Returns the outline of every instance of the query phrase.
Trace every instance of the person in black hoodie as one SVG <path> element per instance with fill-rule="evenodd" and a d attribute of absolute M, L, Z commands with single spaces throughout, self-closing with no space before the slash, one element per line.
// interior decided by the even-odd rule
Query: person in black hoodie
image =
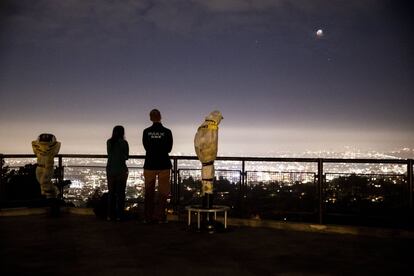
<path fill-rule="evenodd" d="M 144 167 L 145 189 L 145 199 L 144 203 L 145 215 L 145 222 L 150 223 L 158 222 L 160 223 L 167 222 L 165 210 L 168 196 L 170 192 L 170 173 L 172 166 L 169 154 L 171 152 L 173 144 L 173 137 L 170 129 L 164 127 L 161 123 L 161 115 L 159 110 L 153 109 L 150 113 L 150 119 L 153 123 L 153 126 L 147 128 L 143 131 L 142 142 L 146 152 Z M 155 194 L 155 185 L 157 176 L 158 178 L 158 204 L 155 204 L 154 200 Z"/>
<path fill-rule="evenodd" d="M 126 163 L 129 157 L 129 147 L 128 143 L 125 139 L 125 131 L 123 126 L 118 125 L 113 128 L 112 137 L 107 140 L 107 149 L 108 159 L 106 168 L 108 188 L 108 207 L 107 220 L 121 220 L 123 219 L 125 203 L 125 192 L 128 175 L 128 169 Z"/>

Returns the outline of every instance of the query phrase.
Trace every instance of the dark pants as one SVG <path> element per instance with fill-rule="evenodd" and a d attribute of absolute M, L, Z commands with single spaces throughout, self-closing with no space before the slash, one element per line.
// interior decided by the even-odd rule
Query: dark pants
<path fill-rule="evenodd" d="M 161 221 L 166 221 L 166 212 L 165 212 L 168 196 L 170 192 L 170 169 L 164 170 L 152 170 L 144 169 L 145 187 L 145 200 L 144 204 L 145 210 L 145 221 L 152 221 L 156 220 Z M 155 186 L 157 175 L 158 177 L 158 204 L 155 204 Z"/>
<path fill-rule="evenodd" d="M 120 174 L 114 175 L 107 175 L 108 185 L 108 217 L 112 219 L 116 218 L 121 219 L 123 215 L 125 204 L 125 194 L 126 184 L 128 176 L 128 172 Z"/>

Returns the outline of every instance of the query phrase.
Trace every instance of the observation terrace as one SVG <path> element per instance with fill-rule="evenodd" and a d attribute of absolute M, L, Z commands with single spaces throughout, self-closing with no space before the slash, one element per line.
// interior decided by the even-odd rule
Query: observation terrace
<path fill-rule="evenodd" d="M 199 201 L 199 163 L 194 156 L 172 156 L 173 165 L 169 223 L 164 225 L 145 225 L 141 223 L 143 156 L 131 156 L 128 164 L 130 171 L 127 193 L 130 211 L 137 211 L 130 219 L 117 223 L 96 219 L 90 209 L 85 209 L 87 196 L 97 191 L 105 191 L 105 171 L 106 155 L 57 155 L 56 181 L 71 180 L 74 187 L 63 187 L 62 199 L 69 204 L 58 218 L 48 217 L 44 208 L 36 208 L 33 200 L 9 200 L 7 196 L 10 186 L 5 181 L 11 170 L 16 170 L 28 162 L 35 163 L 34 155 L 2 154 L 0 158 L 2 177 L 0 196 L 0 275 L 83 275 L 90 274 L 115 275 L 119 274 L 132 275 L 192 275 L 196 273 L 200 275 L 292 275 L 315 274 L 324 275 L 347 274 L 399 274 L 411 270 L 411 253 L 414 238 L 413 223 L 413 161 L 398 159 L 353 159 L 218 157 L 216 164 L 215 203 L 230 206 L 229 231 L 212 235 L 187 231 L 184 207 Z M 11 208 L 19 205 L 30 208 Z"/>

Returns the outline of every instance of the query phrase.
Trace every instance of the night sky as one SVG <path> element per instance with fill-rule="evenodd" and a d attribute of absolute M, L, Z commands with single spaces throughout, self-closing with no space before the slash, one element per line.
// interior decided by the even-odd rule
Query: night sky
<path fill-rule="evenodd" d="M 132 154 L 142 154 L 141 136 L 144 128 L 150 125 L 148 112 L 157 107 L 163 115 L 163 123 L 173 131 L 175 143 L 173 153 L 194 154 L 193 138 L 198 126 L 209 112 L 218 109 L 224 116 L 219 132 L 219 155 L 271 156 L 283 151 L 300 152 L 306 150 L 342 150 L 346 147 L 384 151 L 404 147 L 414 147 L 414 54 L 412 8 L 410 1 L 357 0 L 353 1 L 321 0 L 140 0 L 132 1 L 84 0 L 1 0 L 0 8 L 0 153 L 31 153 L 31 142 L 42 132 L 53 132 L 62 143 L 61 153 L 106 153 L 106 142 L 116 124 L 124 125 Z M 324 32 L 320 37 L 315 34 L 320 29 Z"/>

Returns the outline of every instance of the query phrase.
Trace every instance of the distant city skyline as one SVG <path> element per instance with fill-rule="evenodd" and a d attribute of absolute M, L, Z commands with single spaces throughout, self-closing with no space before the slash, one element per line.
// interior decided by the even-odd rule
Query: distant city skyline
<path fill-rule="evenodd" d="M 58 1 L 46 0 L 18 1 L 4 0 L 0 5 L 0 153 L 31 153 L 31 142 L 42 132 L 54 133 L 62 144 L 61 153 L 106 153 L 105 143 L 115 125 L 124 125 L 132 154 L 144 154 L 141 139 L 143 129 L 150 125 L 148 114 L 152 108 L 159 108 L 163 116 L 163 123 L 173 131 L 174 141 L 173 154 L 193 154 L 193 134 L 208 112 L 218 109 L 225 115 L 219 129 L 219 155 L 273 156 L 280 152 L 327 151 L 343 151 L 350 148 L 383 152 L 414 147 L 414 92 L 414 46 L 412 34 L 412 1 L 366 0 L 355 1 L 323 0 L 214 0 Z"/>
<path fill-rule="evenodd" d="M 224 199 L 224 195 L 231 193 L 239 194 L 238 188 L 241 180 L 243 170 L 245 170 L 245 181 L 246 188 L 258 188 L 264 192 L 290 196 L 291 200 L 300 199 L 307 193 L 311 195 L 316 192 L 315 185 L 318 168 L 316 163 L 302 162 L 246 162 L 244 167 L 240 161 L 216 161 L 216 181 L 215 186 L 218 199 Z M 340 188 L 335 183 L 339 178 L 356 177 L 369 180 L 370 184 L 365 187 L 372 190 L 364 196 L 372 204 L 379 203 L 392 194 L 389 190 L 381 190 L 387 183 L 398 192 L 402 192 L 401 185 L 405 185 L 404 176 L 408 167 L 404 164 L 371 164 L 367 163 L 361 164 L 357 163 L 353 164 L 335 163 L 323 165 L 327 190 L 326 199 L 333 204 L 346 194 L 347 184 Z M 93 194 L 107 191 L 107 182 L 105 166 L 107 161 L 102 158 L 92 158 L 64 158 L 63 162 L 65 179 L 70 180 L 72 184 L 64 189 L 64 197 L 67 202 L 71 202 L 77 206 L 84 206 Z M 192 196 L 200 197 L 199 187 L 201 178 L 200 163 L 195 160 L 179 160 L 177 164 L 179 169 L 175 170 L 179 175 L 178 180 L 182 188 L 181 200 L 191 200 Z M 144 193 L 143 159 L 132 159 L 128 160 L 129 170 L 126 195 L 127 199 L 134 199 L 143 200 Z M 6 164 L 10 170 L 28 164 L 33 164 L 35 158 L 6 158 Z M 220 182 L 232 184 L 225 189 L 225 193 L 220 193 Z M 380 158 L 385 158 L 380 155 L 373 157 Z M 262 199 L 256 201 L 263 203 Z M 338 157 L 336 154 L 330 157 Z M 311 187 L 310 191 L 305 187 Z"/>

